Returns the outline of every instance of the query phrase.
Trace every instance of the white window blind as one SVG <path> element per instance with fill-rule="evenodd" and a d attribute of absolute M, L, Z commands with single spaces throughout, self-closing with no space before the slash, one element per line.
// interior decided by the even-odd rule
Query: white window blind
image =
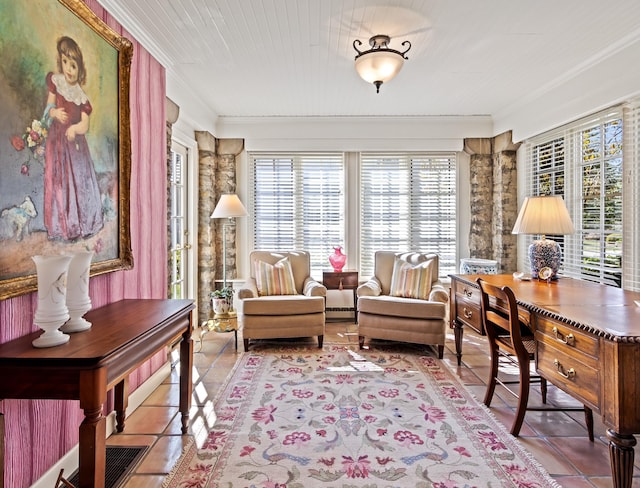
<path fill-rule="evenodd" d="M 456 154 L 388 154 L 362 153 L 360 168 L 361 189 L 360 194 L 360 272 L 362 276 L 373 276 L 375 250 L 435 252 L 440 256 L 440 276 L 444 277 L 455 271 L 456 247 Z"/>
<path fill-rule="evenodd" d="M 253 220 L 254 249 L 273 250 L 305 250 L 310 252 L 313 278 L 321 280 L 322 270 L 327 268 L 327 256 L 332 253 L 334 246 L 344 246 L 344 165 L 342 153 L 308 154 L 274 154 L 252 153 L 250 157 L 250 173 L 252 180 L 250 199 L 250 214 Z"/>
<path fill-rule="evenodd" d="M 623 166 L 623 247 L 623 288 L 634 291 L 640 291 L 640 160 L 640 99 L 624 107 L 623 112 L 624 129 Z"/>
<path fill-rule="evenodd" d="M 528 184 L 527 195 L 557 194 L 564 197 L 576 231 L 572 236 L 552 237 L 561 243 L 564 255 L 562 272 L 567 275 L 620 287 L 623 279 L 623 124 L 621 108 L 614 108 L 586 118 L 530 140 L 526 145 L 526 161 L 524 167 Z M 525 245 L 529 245 L 536 236 L 528 236 Z"/>

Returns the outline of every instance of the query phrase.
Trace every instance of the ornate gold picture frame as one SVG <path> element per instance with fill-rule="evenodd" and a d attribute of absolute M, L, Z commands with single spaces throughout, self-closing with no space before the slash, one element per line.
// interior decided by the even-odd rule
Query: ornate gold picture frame
<path fill-rule="evenodd" d="M 0 103 L 3 109 L 0 119 L 0 300 L 35 291 L 37 285 L 33 255 L 58 254 L 88 249 L 94 252 L 91 276 L 133 267 L 129 217 L 131 146 L 129 99 L 130 72 L 133 50 L 132 43 L 112 30 L 80 0 L 34 0 L 27 2 L 0 0 L 0 31 L 4 40 L 0 45 Z"/>

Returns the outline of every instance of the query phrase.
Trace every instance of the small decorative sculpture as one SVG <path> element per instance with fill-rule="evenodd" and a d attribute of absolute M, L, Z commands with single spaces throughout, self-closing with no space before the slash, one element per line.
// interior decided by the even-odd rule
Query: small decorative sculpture
<path fill-rule="evenodd" d="M 334 253 L 329 256 L 329 261 L 335 272 L 341 272 L 346 262 L 347 256 L 342 253 L 342 246 L 334 247 Z"/>

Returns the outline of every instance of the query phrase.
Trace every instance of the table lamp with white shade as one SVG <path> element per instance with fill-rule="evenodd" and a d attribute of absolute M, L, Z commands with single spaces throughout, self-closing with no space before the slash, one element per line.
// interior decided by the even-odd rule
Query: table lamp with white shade
<path fill-rule="evenodd" d="M 563 199 L 558 195 L 526 197 L 512 231 L 513 234 L 525 234 L 540 235 L 541 239 L 534 241 L 529 247 L 528 253 L 531 267 L 531 276 L 538 279 L 540 270 L 547 268 L 551 269 L 551 275 L 541 277 L 555 279 L 562 260 L 562 252 L 558 242 L 544 238 L 548 235 L 565 235 L 575 233 L 574 227 Z"/>
<path fill-rule="evenodd" d="M 226 288 L 227 284 L 226 261 L 227 261 L 226 244 L 226 238 L 227 226 L 233 224 L 233 218 L 247 216 L 248 214 L 246 209 L 236 194 L 223 194 L 220 198 L 210 218 L 215 218 L 226 219 L 223 224 L 223 288 Z"/>

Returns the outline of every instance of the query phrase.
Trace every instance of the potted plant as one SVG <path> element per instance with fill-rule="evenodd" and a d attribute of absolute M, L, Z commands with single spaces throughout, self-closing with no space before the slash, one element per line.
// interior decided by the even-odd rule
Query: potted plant
<path fill-rule="evenodd" d="M 233 308 L 233 297 L 234 293 L 233 288 L 229 287 L 224 287 L 217 290 L 212 291 L 210 294 L 212 302 L 212 306 L 215 314 L 218 315 L 228 314 Z"/>

